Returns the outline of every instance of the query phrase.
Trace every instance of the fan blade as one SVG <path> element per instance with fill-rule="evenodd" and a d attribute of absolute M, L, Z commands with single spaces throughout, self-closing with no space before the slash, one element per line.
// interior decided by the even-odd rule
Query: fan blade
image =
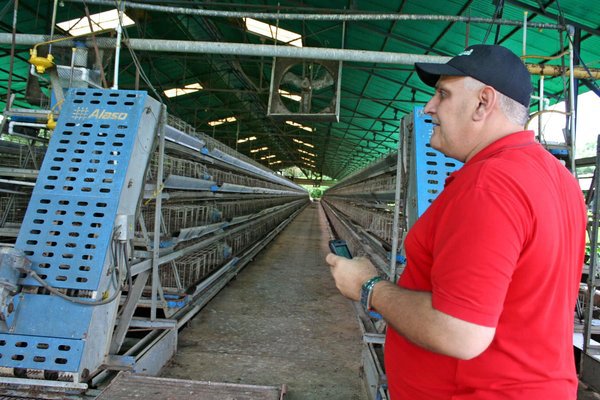
<path fill-rule="evenodd" d="M 281 83 L 284 83 L 292 85 L 299 90 L 302 86 L 302 83 L 303 79 L 295 74 L 289 71 L 284 74 L 282 78 Z"/>
<path fill-rule="evenodd" d="M 312 89 L 315 90 L 319 90 L 330 86 L 334 84 L 334 81 L 332 76 L 328 73 L 326 73 L 323 77 L 312 81 Z"/>
<path fill-rule="evenodd" d="M 308 90 L 307 91 L 303 91 L 302 94 L 300 105 L 300 112 L 303 113 L 310 113 L 311 111 L 312 99 L 312 91 Z"/>

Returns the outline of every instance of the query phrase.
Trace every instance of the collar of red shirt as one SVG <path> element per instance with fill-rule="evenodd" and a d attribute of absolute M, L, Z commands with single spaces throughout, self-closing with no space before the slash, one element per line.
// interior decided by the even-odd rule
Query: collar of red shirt
<path fill-rule="evenodd" d="M 498 152 L 509 148 L 513 148 L 525 146 L 528 146 L 535 143 L 534 132 L 530 130 L 526 130 L 513 133 L 505 136 L 492 143 L 477 153 L 469 160 L 465 164 L 465 166 L 484 160 L 492 156 Z M 444 186 L 447 186 L 455 177 L 453 176 L 461 170 L 459 169 L 446 178 Z"/>
<path fill-rule="evenodd" d="M 509 148 L 527 146 L 535 143 L 534 136 L 534 132 L 530 130 L 525 131 L 520 131 L 505 136 L 497 140 L 478 152 L 466 163 L 467 165 L 473 163 L 483 160 L 490 157 L 499 151 Z"/>

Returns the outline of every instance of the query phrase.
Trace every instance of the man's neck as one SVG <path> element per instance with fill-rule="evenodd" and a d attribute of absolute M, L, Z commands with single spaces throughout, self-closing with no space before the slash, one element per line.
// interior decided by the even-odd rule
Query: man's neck
<path fill-rule="evenodd" d="M 470 153 L 466 156 L 465 163 L 477 153 L 496 141 L 504 137 L 517 132 L 523 131 L 525 127 L 513 123 L 506 118 L 503 113 L 495 113 L 487 119 L 481 125 L 479 132 L 481 139 L 476 147 L 474 147 Z"/>

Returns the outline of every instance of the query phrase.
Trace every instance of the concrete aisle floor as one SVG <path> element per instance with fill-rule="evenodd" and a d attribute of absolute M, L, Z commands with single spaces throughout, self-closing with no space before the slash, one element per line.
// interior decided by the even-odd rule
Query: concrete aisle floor
<path fill-rule="evenodd" d="M 600 394 L 587 386 L 583 383 L 581 381 L 579 385 L 577 399 L 580 400 L 600 400 Z"/>
<path fill-rule="evenodd" d="M 277 386 L 285 383 L 289 389 L 285 400 L 315 400 L 319 399 L 362 400 L 366 398 L 360 374 L 361 354 L 361 336 L 352 304 L 338 293 L 324 259 L 327 251 L 328 229 L 323 215 L 315 202 L 301 212 L 280 235 L 194 318 L 191 325 L 182 330 L 179 336 L 178 351 L 173 360 L 162 372 L 163 377 L 245 384 Z"/>

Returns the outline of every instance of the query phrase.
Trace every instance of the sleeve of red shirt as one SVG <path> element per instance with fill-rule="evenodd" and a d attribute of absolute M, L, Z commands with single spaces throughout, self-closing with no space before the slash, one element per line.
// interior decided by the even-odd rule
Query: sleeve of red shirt
<path fill-rule="evenodd" d="M 518 190 L 498 191 L 497 187 L 504 187 L 496 182 L 493 190 L 487 185 L 475 185 L 470 189 L 455 196 L 440 217 L 434 240 L 432 275 L 432 304 L 435 309 L 457 318 L 483 326 L 496 327 L 513 273 L 517 267 L 519 256 L 527 239 L 531 224 L 531 217 L 528 211 L 526 200 L 520 195 Z M 485 178 L 505 180 L 506 186 L 511 186 L 510 177 L 498 175 Z"/>

